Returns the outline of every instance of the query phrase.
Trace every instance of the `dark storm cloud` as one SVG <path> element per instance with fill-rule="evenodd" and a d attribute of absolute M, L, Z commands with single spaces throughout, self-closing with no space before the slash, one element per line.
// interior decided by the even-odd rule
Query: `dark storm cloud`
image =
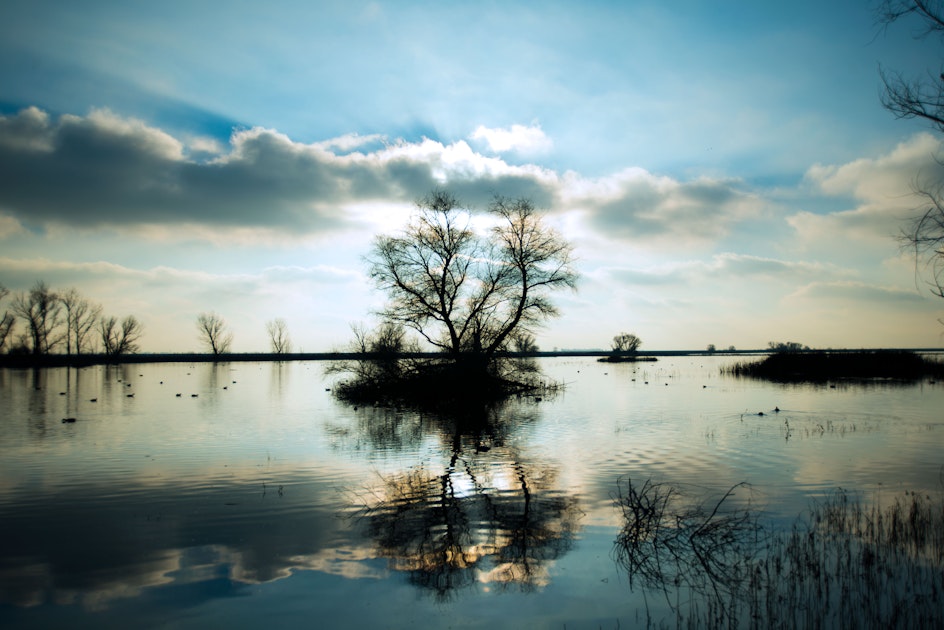
<path fill-rule="evenodd" d="M 0 208 L 26 224 L 60 223 L 74 226 L 199 224 L 220 227 L 256 227 L 295 232 L 315 232 L 341 227 L 346 222 L 339 208 L 346 203 L 376 200 L 399 202 L 416 200 L 435 187 L 448 187 L 463 201 L 472 205 L 485 204 L 493 195 L 526 196 L 546 208 L 554 196 L 532 171 L 512 167 L 472 153 L 464 143 L 448 146 L 427 140 L 417 144 L 399 143 L 368 153 L 353 152 L 335 153 L 331 143 L 303 145 L 271 130 L 255 129 L 234 132 L 227 147 L 215 156 L 206 152 L 206 141 L 192 150 L 185 142 L 141 122 L 98 111 L 83 117 L 65 115 L 55 121 L 37 108 L 28 108 L 12 116 L 0 117 Z"/>

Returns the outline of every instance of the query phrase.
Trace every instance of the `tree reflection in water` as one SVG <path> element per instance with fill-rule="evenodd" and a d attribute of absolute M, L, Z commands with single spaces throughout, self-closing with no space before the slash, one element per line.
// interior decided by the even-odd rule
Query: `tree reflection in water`
<path fill-rule="evenodd" d="M 614 544 L 614 559 L 625 570 L 631 589 L 640 581 L 643 587 L 663 594 L 669 607 L 678 612 L 680 594 L 701 619 L 709 619 L 708 627 L 737 626 L 738 610 L 742 598 L 757 588 L 756 561 L 767 537 L 758 520 L 758 514 L 752 507 L 750 486 L 744 483 L 736 484 L 718 497 L 710 497 L 705 489 L 647 481 L 640 485 L 627 478 L 620 481 L 614 499 L 623 516 L 623 527 Z"/>
<path fill-rule="evenodd" d="M 478 414 L 427 417 L 426 428 L 436 429 L 445 443 L 447 460 L 442 467 L 425 464 L 416 465 L 403 472 L 385 476 L 377 486 L 368 490 L 357 515 L 380 556 L 386 558 L 391 569 L 408 573 L 410 582 L 432 592 L 439 599 L 449 599 L 456 591 L 479 583 L 530 591 L 549 583 L 549 564 L 571 549 L 581 515 L 576 498 L 557 489 L 557 469 L 550 465 L 528 461 L 519 450 L 505 446 L 505 438 L 516 423 L 502 421 L 501 409 L 479 410 Z M 388 431 L 395 428 L 387 419 L 376 418 Z"/>

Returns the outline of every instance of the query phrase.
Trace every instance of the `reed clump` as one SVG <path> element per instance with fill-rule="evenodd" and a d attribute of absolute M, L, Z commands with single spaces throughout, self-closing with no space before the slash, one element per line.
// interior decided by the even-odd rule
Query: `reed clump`
<path fill-rule="evenodd" d="M 707 514 L 702 508 L 672 503 L 678 493 L 674 488 L 648 482 L 637 488 L 630 483 L 616 496 L 626 522 L 615 544 L 615 559 L 629 574 L 631 587 L 641 577 L 645 587 L 665 594 L 677 626 L 697 627 L 817 628 L 944 628 L 944 499 L 911 491 L 887 504 L 865 504 L 855 495 L 840 488 L 813 505 L 787 529 L 761 523 L 748 507 L 724 507 L 734 494 L 729 490 Z M 697 546 L 698 540 L 710 529 L 709 545 Z"/>
<path fill-rule="evenodd" d="M 736 376 L 762 378 L 770 380 L 788 382 L 809 381 L 820 382 L 838 379 L 872 379 L 876 378 L 914 380 L 926 377 L 944 377 L 944 362 L 933 360 L 911 351 L 879 350 L 875 351 L 831 351 L 775 352 L 756 362 L 740 362 L 722 369 L 723 373 Z"/>

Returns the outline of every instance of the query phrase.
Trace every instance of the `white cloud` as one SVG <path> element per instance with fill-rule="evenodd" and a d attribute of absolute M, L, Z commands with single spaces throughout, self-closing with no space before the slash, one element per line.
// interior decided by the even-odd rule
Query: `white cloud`
<path fill-rule="evenodd" d="M 221 154 L 225 150 L 224 145 L 214 138 L 203 136 L 195 136 L 190 138 L 186 142 L 186 146 L 188 153 L 192 155 L 197 154 L 201 155 L 214 156 Z"/>
<path fill-rule="evenodd" d="M 828 282 L 818 281 L 807 284 L 791 294 L 787 299 L 809 299 L 819 301 L 845 301 L 897 307 L 909 308 L 916 303 L 925 303 L 932 307 L 936 305 L 915 290 L 884 286 L 854 281 L 840 281 Z"/>
<path fill-rule="evenodd" d="M 589 213 L 590 220 L 597 230 L 614 238 L 652 242 L 665 239 L 712 240 L 724 236 L 735 223 L 761 216 L 768 202 L 737 179 L 700 178 L 686 181 L 655 175 L 639 168 L 631 168 L 610 176 L 593 180 L 582 179 L 574 174 L 568 174 L 564 203 L 570 203 L 583 208 Z"/>
<path fill-rule="evenodd" d="M 929 185 L 937 187 L 944 176 L 944 167 L 939 160 L 944 148 L 940 140 L 923 132 L 900 144 L 887 154 L 874 158 L 861 158 L 842 165 L 816 165 L 808 169 L 805 180 L 818 192 L 835 197 L 850 197 L 853 207 L 830 213 L 800 211 L 787 218 L 788 224 L 795 229 L 802 239 L 810 241 L 822 240 L 840 242 L 851 239 L 888 241 L 899 234 L 909 218 L 916 214 L 923 199 L 914 192 Z"/>
<path fill-rule="evenodd" d="M 368 145 L 387 142 L 386 136 L 380 134 L 360 135 L 355 133 L 353 134 L 348 134 L 320 142 L 315 145 L 327 150 L 337 149 L 343 152 L 347 152 L 355 150 Z"/>
<path fill-rule="evenodd" d="M 14 235 L 22 233 L 24 230 L 20 222 L 15 217 L 0 214 L 0 240 L 8 238 Z"/>
<path fill-rule="evenodd" d="M 709 260 L 680 261 L 642 268 L 606 268 L 599 270 L 625 284 L 642 286 L 703 285 L 708 281 L 717 286 L 721 282 L 743 283 L 747 281 L 755 283 L 759 280 L 772 280 L 789 284 L 804 280 L 830 278 L 840 279 L 855 276 L 855 271 L 830 264 L 813 261 L 792 261 L 728 252 L 713 255 Z"/>
<path fill-rule="evenodd" d="M 941 140 L 927 133 L 921 133 L 898 145 L 890 152 L 876 158 L 861 158 L 842 165 L 815 165 L 806 172 L 806 179 L 828 195 L 850 194 L 856 198 L 874 203 L 895 203 L 912 192 L 914 183 L 921 181 L 924 176 L 937 179 L 944 169 L 937 159 L 944 149 Z"/>
<path fill-rule="evenodd" d="M 447 144 L 426 137 L 418 142 L 386 141 L 380 136 L 345 136 L 311 144 L 297 142 L 277 131 L 259 127 L 235 131 L 225 147 L 207 138 L 190 138 L 185 143 L 136 119 L 124 119 L 104 110 L 83 117 L 67 115 L 54 120 L 34 108 L 0 119 L 0 205 L 15 219 L 29 227 L 107 228 L 134 229 L 162 238 L 252 241 L 255 237 L 274 241 L 279 233 L 295 238 L 357 227 L 347 208 L 373 203 L 410 203 L 438 187 L 445 187 L 473 208 L 484 208 L 495 195 L 528 198 L 538 207 L 560 213 L 571 211 L 589 219 L 586 226 L 608 237 L 647 243 L 683 238 L 706 241 L 725 235 L 734 224 L 761 215 L 766 202 L 739 180 L 703 177 L 685 182 L 631 167 L 608 177 L 588 179 L 571 172 L 561 174 L 533 164 L 511 165 L 499 157 L 482 155 L 463 140 Z M 513 147 L 537 146 L 544 137 L 539 128 L 515 126 L 496 135 L 482 127 L 478 134 Z"/>
<path fill-rule="evenodd" d="M 66 115 L 54 121 L 34 107 L 0 119 L 0 206 L 26 225 L 99 228 L 105 226 L 202 226 L 218 230 L 241 228 L 279 231 L 296 235 L 335 231 L 350 226 L 341 209 L 347 205 L 372 201 L 413 201 L 436 187 L 446 186 L 472 206 L 484 206 L 493 195 L 527 196 L 543 207 L 550 206 L 555 194 L 556 175 L 536 166 L 512 166 L 500 159 L 477 154 L 463 140 L 450 145 L 432 141 L 382 143 L 369 152 L 347 152 L 379 143 L 380 136 L 349 136 L 307 145 L 271 129 L 257 128 L 234 131 L 225 150 L 205 139 L 189 140 L 191 149 L 218 153 L 211 162 L 191 160 L 183 143 L 165 132 L 133 119 L 123 119 L 106 111 L 96 111 L 85 117 Z"/>
<path fill-rule="evenodd" d="M 489 128 L 482 125 L 476 128 L 470 136 L 471 140 L 483 140 L 491 151 L 497 153 L 513 152 L 523 155 L 533 155 L 548 152 L 553 146 L 553 142 L 544 132 L 539 125 L 535 124 L 528 126 L 514 124 L 509 128 Z"/>

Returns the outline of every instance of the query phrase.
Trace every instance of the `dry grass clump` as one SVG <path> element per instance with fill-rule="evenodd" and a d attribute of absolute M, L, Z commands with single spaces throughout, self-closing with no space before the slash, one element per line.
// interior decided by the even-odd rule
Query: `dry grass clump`
<path fill-rule="evenodd" d="M 631 587 L 641 579 L 643 588 L 660 592 L 674 612 L 676 626 L 697 627 L 818 628 L 921 628 L 944 627 L 944 500 L 926 494 L 908 493 L 887 505 L 864 504 L 854 495 L 840 488 L 813 506 L 787 530 L 761 524 L 749 507 L 726 507 L 738 485 L 727 492 L 707 511 L 703 505 L 678 500 L 682 495 L 675 487 L 648 482 L 638 487 L 628 480 L 615 499 L 626 519 L 615 546 L 616 561 L 628 571 Z"/>

